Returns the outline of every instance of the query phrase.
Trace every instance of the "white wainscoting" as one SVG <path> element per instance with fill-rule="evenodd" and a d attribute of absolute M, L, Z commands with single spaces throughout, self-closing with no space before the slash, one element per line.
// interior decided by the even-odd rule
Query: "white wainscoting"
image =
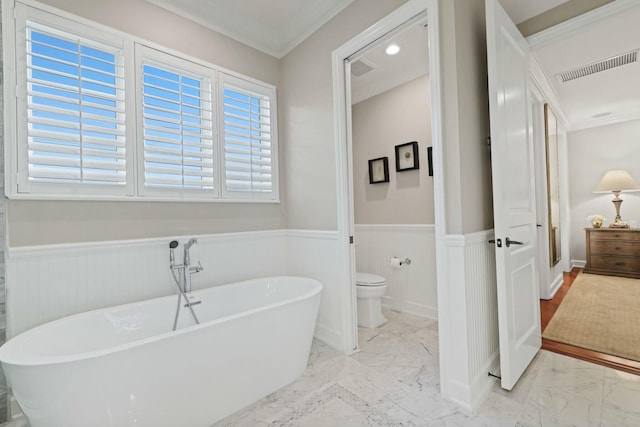
<path fill-rule="evenodd" d="M 319 280 L 323 285 L 322 297 L 316 325 L 315 336 L 322 341 L 339 350 L 343 350 L 343 321 L 344 317 L 341 311 L 343 305 L 341 300 L 344 294 L 342 287 L 349 285 L 340 279 L 339 263 L 338 233 L 333 231 L 288 230 L 287 235 L 287 271 L 289 275 L 309 277 Z"/>
<path fill-rule="evenodd" d="M 169 243 L 174 237 L 163 238 L 11 248 L 7 251 L 7 300 L 8 338 L 38 325 L 64 316 L 99 308 L 143 300 L 175 293 L 176 289 L 170 277 L 169 264 Z M 337 285 L 337 232 L 274 230 L 193 236 L 198 238 L 198 243 L 191 248 L 191 262 L 201 261 L 204 270 L 193 276 L 193 288 L 198 289 L 252 278 L 279 275 L 300 275 L 319 279 L 324 284 L 323 299 L 318 319 L 318 338 L 337 348 L 341 348 L 340 336 L 342 316 L 334 312 Z M 182 261 L 182 245 L 176 251 L 177 263 Z M 175 238 L 182 243 L 192 236 Z"/>
<path fill-rule="evenodd" d="M 446 235 L 449 287 L 448 304 L 448 335 L 449 348 L 454 349 L 449 356 L 451 360 L 447 365 L 453 367 L 443 380 L 448 383 L 444 385 L 445 395 L 463 408 L 471 412 L 478 408 L 494 381 L 487 372 L 497 373 L 499 358 L 499 340 L 497 306 L 497 296 L 494 246 L 486 242 L 493 237 L 493 230 L 463 235 Z"/>
<path fill-rule="evenodd" d="M 435 245 L 435 227 L 431 225 L 386 225 L 356 224 L 355 229 L 356 255 L 356 270 L 381 275 L 387 279 L 388 286 L 386 295 L 383 299 L 383 304 L 395 310 L 429 318 L 437 319 L 437 291 Z M 411 264 L 396 269 L 389 264 L 392 257 L 407 258 L 411 259 Z"/>

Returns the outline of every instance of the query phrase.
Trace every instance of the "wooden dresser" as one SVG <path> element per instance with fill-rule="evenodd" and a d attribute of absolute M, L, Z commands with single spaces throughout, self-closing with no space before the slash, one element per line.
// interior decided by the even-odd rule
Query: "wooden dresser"
<path fill-rule="evenodd" d="M 609 228 L 586 228 L 586 265 L 583 272 L 588 273 L 620 276 L 636 278 L 640 278 L 640 228 L 629 229 Z"/>

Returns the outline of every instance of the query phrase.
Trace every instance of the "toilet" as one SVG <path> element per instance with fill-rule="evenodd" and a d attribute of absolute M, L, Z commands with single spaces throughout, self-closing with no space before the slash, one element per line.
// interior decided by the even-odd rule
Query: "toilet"
<path fill-rule="evenodd" d="M 358 325 L 369 328 L 375 328 L 387 322 L 387 319 L 382 315 L 381 297 L 385 294 L 387 287 L 386 279 L 381 276 L 369 273 L 356 272 L 357 315 Z"/>

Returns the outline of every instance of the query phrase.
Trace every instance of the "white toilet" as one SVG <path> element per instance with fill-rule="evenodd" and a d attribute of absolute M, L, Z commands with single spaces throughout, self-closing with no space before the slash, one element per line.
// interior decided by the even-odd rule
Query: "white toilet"
<path fill-rule="evenodd" d="M 377 327 L 387 322 L 387 319 L 382 315 L 381 298 L 385 293 L 387 288 L 386 279 L 381 276 L 369 273 L 357 272 L 356 278 L 357 313 L 358 325 L 361 326 L 371 328 Z"/>

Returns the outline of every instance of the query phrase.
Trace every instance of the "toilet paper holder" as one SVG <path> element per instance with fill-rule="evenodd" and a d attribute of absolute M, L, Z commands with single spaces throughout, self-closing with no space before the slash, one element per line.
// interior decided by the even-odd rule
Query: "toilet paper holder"
<path fill-rule="evenodd" d="M 398 260 L 399 262 L 399 266 L 405 265 L 411 265 L 411 261 L 412 262 L 410 258 L 406 257 L 403 259 L 402 259 L 398 257 L 392 257 L 390 261 L 391 261 L 392 265 L 394 260 Z"/>

